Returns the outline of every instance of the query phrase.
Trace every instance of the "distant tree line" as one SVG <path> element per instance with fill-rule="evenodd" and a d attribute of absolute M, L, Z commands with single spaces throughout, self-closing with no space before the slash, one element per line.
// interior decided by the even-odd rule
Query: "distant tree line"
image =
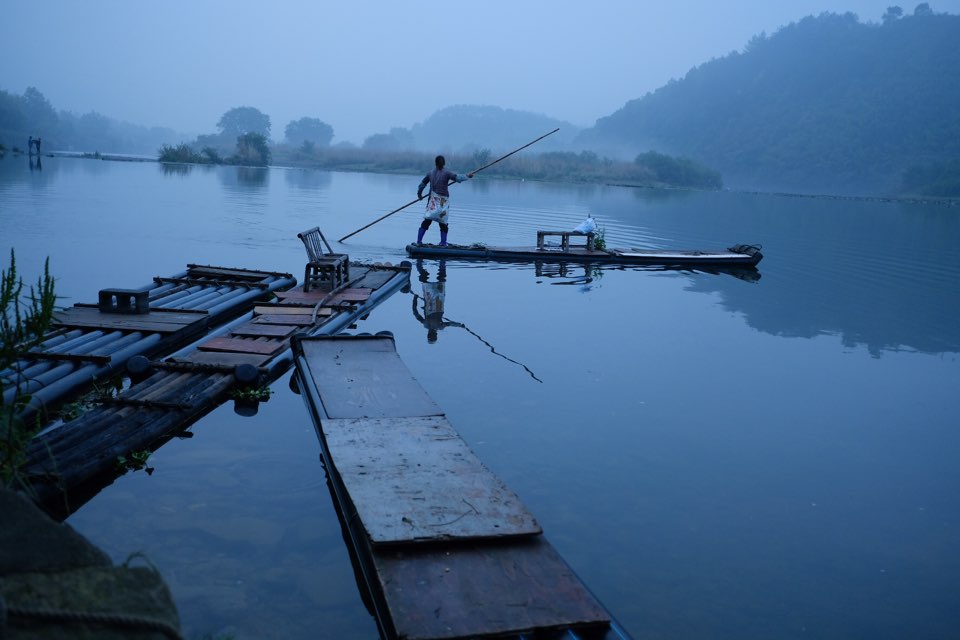
<path fill-rule="evenodd" d="M 228 110 L 217 123 L 218 133 L 199 136 L 193 144 L 164 145 L 159 152 L 161 162 L 263 166 L 273 162 L 283 165 L 335 170 L 372 172 L 419 173 L 432 167 L 437 148 L 426 151 L 418 150 L 396 129 L 391 136 L 391 144 L 377 144 L 377 136 L 371 136 L 361 149 L 352 145 L 330 145 L 334 134 L 333 127 L 316 118 L 304 117 L 286 124 L 283 144 L 268 145 L 271 123 L 270 117 L 253 107 L 245 106 Z M 484 175 L 557 181 L 620 183 L 647 186 L 715 189 L 723 187 L 720 174 L 686 158 L 676 158 L 650 151 L 639 156 L 632 162 L 620 162 L 600 157 L 590 152 L 549 151 L 544 153 L 531 152 L 511 158 L 488 169 Z M 449 166 L 456 166 L 463 172 L 483 166 L 495 156 L 490 148 L 467 144 L 459 151 L 439 150 L 447 154 Z M 476 113 L 501 115 L 502 109 L 480 108 Z M 513 145 L 529 141 L 503 138 Z M 466 108 L 455 108 L 452 113 L 472 111 Z M 506 130 L 502 124 L 488 126 Z M 535 116 L 541 129 L 544 124 Z"/>
<path fill-rule="evenodd" d="M 162 163 L 264 165 L 273 163 L 352 171 L 420 173 L 432 167 L 435 154 L 441 152 L 464 171 L 484 165 L 498 153 L 528 142 L 531 136 L 545 133 L 561 123 L 541 115 L 489 107 L 458 106 L 442 109 L 422 124 L 369 137 L 362 148 L 347 144 L 331 145 L 334 135 L 333 127 L 316 117 L 302 117 L 287 123 L 282 143 L 271 144 L 271 117 L 252 106 L 229 108 L 217 122 L 215 133 L 201 135 L 189 142 L 170 143 L 179 136 L 167 129 L 163 141 L 152 149 Z M 714 189 L 723 186 L 720 174 L 688 158 L 674 158 L 651 150 L 630 161 L 615 161 L 588 151 L 575 152 L 562 150 L 579 130 L 571 126 L 571 132 L 562 129 L 533 149 L 488 169 L 484 175 L 556 181 L 618 183 L 651 186 Z M 110 132 L 117 130 L 118 123 L 93 112 L 78 119 L 67 112 L 57 113 L 37 89 L 29 88 L 23 97 L 0 95 L 0 124 L 28 122 L 41 131 L 71 132 L 71 137 L 45 137 L 44 149 L 64 149 L 63 140 L 73 140 L 80 150 L 102 149 L 117 152 L 136 152 L 128 143 L 118 139 L 114 148 Z M 16 135 L 25 139 L 31 135 L 15 128 Z M 95 158 L 103 157 L 99 152 L 88 154 Z M 475 140 L 491 143 L 481 147 Z M 77 119 L 83 125 L 73 127 Z"/>
<path fill-rule="evenodd" d="M 178 137 L 172 129 L 140 126 L 115 120 L 93 111 L 79 116 L 64 110 L 57 111 L 43 94 L 35 87 L 28 87 L 21 96 L 0 89 L 0 145 L 14 151 L 27 151 L 28 137 L 41 138 L 43 142 L 41 150 L 90 151 L 94 150 L 131 153 L 152 153 L 162 144 Z"/>
<path fill-rule="evenodd" d="M 649 187 L 706 189 L 711 190 L 723 188 L 723 182 L 720 174 L 689 159 L 672 157 L 654 152 L 642 153 L 633 161 L 616 161 L 587 151 L 577 152 L 519 153 L 484 170 L 483 176 L 502 178 L 584 183 L 619 184 Z M 334 146 L 319 150 L 307 151 L 303 149 L 279 148 L 275 154 L 278 162 L 284 165 L 348 171 L 415 174 L 425 173 L 432 168 L 435 153 L 405 150 L 375 150 L 344 146 Z M 447 166 L 464 173 L 484 166 L 495 158 L 490 150 L 485 148 L 470 152 L 455 152 L 446 154 Z"/>
<path fill-rule="evenodd" d="M 272 161 L 272 153 L 269 139 L 271 128 L 271 118 L 255 107 L 244 106 L 233 108 L 225 112 L 217 123 L 218 133 L 198 136 L 194 144 L 162 145 L 158 153 L 160 162 L 172 162 L 210 164 L 236 164 L 254 166 L 266 166 Z M 315 117 L 303 117 L 287 124 L 285 131 L 285 144 L 296 146 L 308 153 L 318 148 L 328 146 L 333 138 L 333 127 Z"/>

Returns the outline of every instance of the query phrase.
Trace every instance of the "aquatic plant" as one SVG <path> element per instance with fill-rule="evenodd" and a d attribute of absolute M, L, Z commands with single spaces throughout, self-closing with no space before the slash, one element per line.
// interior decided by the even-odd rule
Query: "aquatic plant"
<path fill-rule="evenodd" d="M 52 323 L 56 300 L 54 288 L 55 282 L 49 271 L 49 258 L 45 261 L 44 274 L 38 280 L 36 287 L 31 286 L 28 294 L 24 294 L 24 284 L 16 269 L 15 251 L 11 249 L 9 270 L 0 271 L 0 382 L 5 391 L 13 390 L 12 397 L 7 401 L 0 393 L 0 480 L 4 487 L 26 486 L 20 473 L 26 458 L 26 446 L 43 423 L 40 415 L 26 423 L 21 417 L 21 412 L 30 403 L 31 394 L 21 392 L 24 380 L 18 363 L 22 354 L 41 343 L 44 335 Z"/>
<path fill-rule="evenodd" d="M 93 389 L 76 401 L 64 404 L 58 412 L 58 417 L 64 422 L 69 422 L 78 418 L 99 404 L 110 400 L 118 396 L 123 387 L 123 379 L 118 376 L 113 378 L 105 385 L 94 383 Z"/>
<path fill-rule="evenodd" d="M 154 471 L 154 467 L 147 467 L 147 461 L 151 454 L 150 450 L 145 450 L 130 452 L 129 456 L 121 455 L 117 457 L 117 465 L 118 471 L 124 472 L 129 471 L 134 471 L 142 469 L 149 475 Z"/>
<path fill-rule="evenodd" d="M 268 400 L 273 392 L 269 387 L 247 387 L 245 388 L 234 388 L 230 393 L 230 397 L 236 400 L 247 401 L 257 401 L 259 402 Z"/>
<path fill-rule="evenodd" d="M 598 250 L 606 250 L 605 232 L 605 228 L 601 227 L 595 231 L 594 242 L 594 248 Z"/>

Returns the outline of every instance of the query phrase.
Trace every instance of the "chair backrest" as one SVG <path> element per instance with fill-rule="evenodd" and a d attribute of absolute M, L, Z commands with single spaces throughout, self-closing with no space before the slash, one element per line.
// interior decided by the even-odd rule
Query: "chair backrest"
<path fill-rule="evenodd" d="M 309 261 L 314 262 L 318 261 L 326 255 L 333 255 L 333 252 L 318 226 L 303 232 L 297 234 L 302 241 L 307 251 Z M 324 245 L 326 248 L 326 254 L 323 252 Z"/>

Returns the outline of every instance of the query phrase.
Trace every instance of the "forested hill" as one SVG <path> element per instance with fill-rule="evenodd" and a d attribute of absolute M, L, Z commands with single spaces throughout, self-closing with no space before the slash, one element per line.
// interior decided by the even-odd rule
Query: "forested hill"
<path fill-rule="evenodd" d="M 855 15 L 822 14 L 788 25 L 769 37 L 762 35 L 753 38 L 742 53 L 736 52 L 694 68 L 684 77 L 626 105 L 581 134 L 577 143 L 598 152 L 629 155 L 650 149 L 691 158 L 720 171 L 730 187 L 842 193 L 889 193 L 910 192 L 944 196 L 960 187 L 960 15 L 933 14 L 924 3 L 913 15 L 901 16 L 896 6 L 888 10 L 882 24 L 860 23 Z"/>

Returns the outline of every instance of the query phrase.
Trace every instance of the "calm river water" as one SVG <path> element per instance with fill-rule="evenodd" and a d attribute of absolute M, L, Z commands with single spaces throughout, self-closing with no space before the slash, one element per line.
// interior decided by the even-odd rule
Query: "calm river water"
<path fill-rule="evenodd" d="M 593 212 L 611 247 L 714 248 L 761 242 L 765 255 L 757 282 L 712 273 L 612 268 L 537 272 L 533 265 L 446 263 L 446 317 L 466 327 L 447 326 L 430 342 L 409 293 L 397 293 L 359 325 L 358 331 L 393 331 L 402 358 L 483 461 L 523 498 L 553 544 L 622 624 L 637 638 L 956 638 L 960 627 L 960 321 L 960 208 L 932 205 L 477 180 L 455 187 L 451 242 L 532 245 L 538 228 L 571 228 Z M 227 404 L 193 425 L 194 438 L 172 441 L 150 457 L 155 473 L 131 472 L 97 495 L 67 521 L 119 561 L 140 550 L 161 570 L 172 590 L 188 637 L 230 633 L 235 638 L 374 638 L 377 630 L 361 601 L 327 487 L 314 429 L 300 398 L 288 389 L 288 372 L 255 418 L 242 418 Z M 271 169 L 163 167 L 157 164 L 44 157 L 42 169 L 10 155 L 0 161 L 0 253 L 15 247 L 20 271 L 33 282 L 48 254 L 64 304 L 95 301 L 101 287 L 137 287 L 194 263 L 302 272 L 305 253 L 295 233 L 317 224 L 334 239 L 413 199 L 419 177 Z M 402 261 L 404 244 L 414 239 L 420 213 L 411 208 L 359 234 L 340 247 L 355 261 Z M 440 264 L 427 260 L 422 266 L 435 281 Z"/>

